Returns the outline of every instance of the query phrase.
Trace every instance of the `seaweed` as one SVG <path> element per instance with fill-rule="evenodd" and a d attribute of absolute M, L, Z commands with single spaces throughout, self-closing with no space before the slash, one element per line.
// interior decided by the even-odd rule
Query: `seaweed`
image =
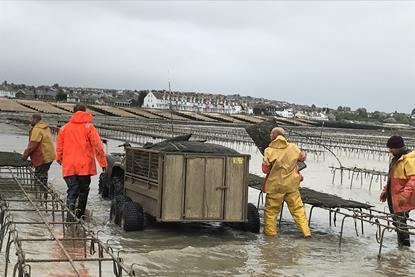
<path fill-rule="evenodd" d="M 369 208 L 373 206 L 367 204 L 351 200 L 347 200 L 337 196 L 326 193 L 316 191 L 312 189 L 304 187 L 300 187 L 299 189 L 303 202 L 310 205 L 318 207 L 329 208 Z M 249 174 L 249 186 L 256 189 L 260 190 L 264 181 L 264 178 L 253 174 Z"/>
<path fill-rule="evenodd" d="M 25 160 L 23 160 L 22 156 L 20 153 L 12 152 L 0 152 L 0 166 L 22 167 L 30 166 L 30 162 Z"/>

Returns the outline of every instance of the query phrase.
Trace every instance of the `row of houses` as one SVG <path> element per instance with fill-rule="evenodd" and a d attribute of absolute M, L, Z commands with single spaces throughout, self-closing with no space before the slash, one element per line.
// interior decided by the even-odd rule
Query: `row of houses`
<path fill-rule="evenodd" d="M 233 101 L 229 101 L 221 97 L 214 97 L 207 95 L 191 93 L 175 93 L 151 91 L 150 90 L 144 99 L 142 107 L 161 109 L 169 109 L 185 111 L 200 112 L 212 112 L 232 114 L 242 113 L 253 114 L 253 109 L 246 105 Z"/>
<path fill-rule="evenodd" d="M 19 99 L 29 99 L 50 100 L 55 100 L 58 93 L 58 91 L 56 90 L 51 89 L 47 88 L 25 89 L 18 89 L 16 90 L 6 85 L 0 85 L 0 97 L 2 97 L 14 99 L 14 98 Z"/>

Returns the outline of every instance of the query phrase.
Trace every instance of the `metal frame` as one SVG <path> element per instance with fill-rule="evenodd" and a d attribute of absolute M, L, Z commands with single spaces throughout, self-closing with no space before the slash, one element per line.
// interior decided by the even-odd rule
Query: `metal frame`
<path fill-rule="evenodd" d="M 339 235 L 339 248 L 341 248 L 346 219 L 353 218 L 354 228 L 357 236 L 359 236 L 358 222 L 360 222 L 360 226 L 361 234 L 364 235 L 364 223 L 368 224 L 372 226 L 376 226 L 376 235 L 375 233 L 376 240 L 379 245 L 378 256 L 377 254 L 378 259 L 381 259 L 384 237 L 386 231 L 392 232 L 393 231 L 407 233 L 411 235 L 415 235 L 415 220 L 408 218 L 406 226 L 402 226 L 395 220 L 401 218 L 401 216 L 378 210 L 371 207 L 365 208 L 356 208 L 340 207 L 332 208 L 312 205 L 305 202 L 303 203 L 310 206 L 308 221 L 309 226 L 311 225 L 311 221 L 314 209 L 319 208 L 328 211 L 329 215 L 329 226 L 332 226 L 337 227 L 337 218 L 340 214 L 342 216 Z M 259 193 L 258 200 L 258 207 L 264 204 L 262 191 Z M 279 225 L 281 225 L 284 205 L 283 201 L 279 217 Z"/>
<path fill-rule="evenodd" d="M 112 263 L 114 276 L 120 276 L 124 273 L 130 276 L 136 276 L 132 266 L 127 268 L 119 254 L 115 255 L 113 248 L 108 243 L 104 243 L 98 238 L 101 231 L 93 232 L 88 229 L 83 218 L 79 219 L 68 209 L 58 193 L 45 186 L 36 178 L 32 169 L 28 167 L 0 167 L 0 252 L 5 245 L 5 261 L 4 276 L 7 277 L 9 273 L 9 263 L 11 263 L 11 255 L 12 247 L 16 252 L 16 261 L 12 271 L 13 276 L 32 276 L 32 266 L 38 263 L 66 263 L 70 265 L 75 276 L 81 276 L 79 269 L 79 262 L 96 265 L 98 269 L 98 276 L 103 276 L 102 267 L 104 263 Z M 60 252 L 64 256 L 57 258 L 28 258 L 26 244 L 30 242 L 38 244 L 56 243 Z M 33 237 L 26 235 L 19 235 L 27 225 L 39 225 L 46 231 L 47 235 L 37 234 Z M 72 247 L 81 242 L 82 257 L 73 257 L 64 244 L 72 241 Z M 21 212 L 34 214 L 29 220 L 18 220 L 19 215 Z M 57 234 L 52 226 L 62 226 L 63 237 Z M 65 221 L 65 215 L 70 215 L 75 221 Z M 33 276 L 39 276 L 34 271 Z M 43 198 L 46 194 L 47 198 Z"/>

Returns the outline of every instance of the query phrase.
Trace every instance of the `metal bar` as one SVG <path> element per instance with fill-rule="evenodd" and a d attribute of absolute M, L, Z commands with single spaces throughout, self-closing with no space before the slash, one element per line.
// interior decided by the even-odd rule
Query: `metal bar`
<path fill-rule="evenodd" d="M 41 263 L 45 262 L 46 263 L 53 263 L 68 262 L 68 260 L 66 259 L 26 259 L 26 262 L 29 263 Z M 111 258 L 72 258 L 72 261 L 77 262 L 82 262 L 105 261 L 115 261 Z"/>
<path fill-rule="evenodd" d="M 71 257 L 66 257 L 66 259 L 47 259 L 52 262 L 67 262 L 71 263 L 75 273 L 79 274 L 72 261 L 98 261 L 100 275 L 102 275 L 101 262 L 106 261 L 113 261 L 119 270 L 120 275 L 122 270 L 130 276 L 133 276 L 129 269 L 122 263 L 122 259 L 115 257 L 110 247 L 106 246 L 93 235 L 95 234 L 87 229 L 82 220 L 75 219 L 75 222 L 68 222 L 64 220 L 64 210 L 68 211 L 59 195 L 48 188 L 47 194 L 51 196 L 52 200 L 44 200 L 32 199 L 24 189 L 28 187 L 32 189 L 37 187 L 33 187 L 33 171 L 29 168 L 20 168 L 13 170 L 8 167 L 7 171 L 13 178 L 7 179 L 14 182 L 8 185 L 16 185 L 21 189 L 12 191 L 23 193 L 27 199 L 4 199 L 0 199 L 1 234 L 4 234 L 11 226 L 31 224 L 42 224 L 46 226 L 52 238 L 27 238 L 19 239 L 15 227 L 9 233 L 9 237 L 14 237 L 8 240 L 9 245 L 14 242 L 16 246 L 16 253 L 18 260 L 14 268 L 14 275 L 19 271 L 19 276 L 26 270 L 31 271 L 31 266 L 25 263 L 32 261 L 35 262 L 37 261 L 42 262 L 38 259 L 26 259 L 21 246 L 21 242 L 40 242 L 53 241 L 59 244 L 61 249 L 64 253 L 66 251 L 59 241 L 83 241 L 84 247 L 84 258 L 79 258 L 71 259 Z M 85 236 L 77 238 L 58 238 L 49 225 L 55 225 L 62 224 L 65 235 L 65 230 L 64 226 L 67 224 L 72 226 L 79 225 Z M 43 222 L 36 221 L 32 222 L 11 220 L 10 216 L 10 212 L 23 212 L 21 211 L 31 212 L 36 211 Z M 91 244 L 97 243 L 102 252 L 99 258 L 86 258 L 86 242 L 91 240 Z M 53 222 L 46 221 L 41 212 L 47 212 L 52 211 L 54 220 L 54 212 L 62 212 L 62 222 L 51 221 Z M 34 208 L 32 209 L 9 209 L 8 202 L 23 203 L 31 204 Z M 37 208 L 34 203 L 46 204 L 45 208 Z M 111 258 L 103 258 L 103 251 Z M 0 167 L 0 174 L 4 173 L 3 168 Z M 47 203 L 51 203 L 51 208 L 50 210 Z M 31 185 L 24 185 L 27 183 L 31 183 Z M 33 196 L 38 197 L 37 193 Z M 61 209 L 58 208 L 60 203 Z M 45 261 L 46 259 L 40 259 Z"/>
<path fill-rule="evenodd" d="M 38 209 L 37 209 L 27 193 L 25 192 L 24 188 L 20 187 L 20 183 L 18 179 L 17 180 L 13 173 L 9 167 L 10 172 L 15 180 L 17 185 L 21 188 L 22 192 L 32 205 L 36 209 L 38 214 L 43 221 L 52 237 L 55 238 L 58 245 L 68 260 L 75 273 L 80 277 L 80 273 L 77 269 L 71 257 L 64 247 L 61 242 L 56 236 L 54 232 L 49 224 L 46 220 L 46 219 Z"/>

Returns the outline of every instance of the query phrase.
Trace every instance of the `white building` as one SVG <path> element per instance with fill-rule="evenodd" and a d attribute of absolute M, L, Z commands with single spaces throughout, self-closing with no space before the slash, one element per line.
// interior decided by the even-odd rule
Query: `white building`
<path fill-rule="evenodd" d="M 287 118 L 291 118 L 295 116 L 294 115 L 292 109 L 285 109 L 282 111 L 276 111 L 276 114 L 283 117 Z"/>
<path fill-rule="evenodd" d="M 11 98 L 16 98 L 16 91 L 14 91 L 11 89 L 5 86 L 0 86 L 0 97 Z"/>
<path fill-rule="evenodd" d="M 144 99 L 142 107 L 148 108 L 163 109 L 169 109 L 171 105 L 174 110 L 186 111 L 199 112 L 215 112 L 231 114 L 240 113 L 243 111 L 242 107 L 239 103 L 233 102 L 228 102 L 214 97 L 210 97 L 206 98 L 203 96 L 199 96 L 193 93 L 183 93 L 175 94 L 171 93 L 155 92 L 149 92 Z"/>
<path fill-rule="evenodd" d="M 167 98 L 165 93 L 153 92 L 149 92 L 144 99 L 142 107 L 152 108 L 161 109 L 169 109 L 170 101 L 169 97 L 168 96 Z M 174 102 L 172 98 L 172 103 L 173 101 L 175 105 L 175 100 Z"/>

